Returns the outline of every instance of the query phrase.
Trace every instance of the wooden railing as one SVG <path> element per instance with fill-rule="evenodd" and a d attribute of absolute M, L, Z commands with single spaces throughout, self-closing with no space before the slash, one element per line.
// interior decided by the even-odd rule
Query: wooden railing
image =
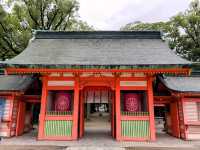
<path fill-rule="evenodd" d="M 72 137 L 72 133 L 73 121 L 72 111 L 62 111 L 64 112 L 58 111 L 47 111 L 45 117 L 44 135 L 50 139 L 52 138 L 63 139 L 70 139 Z"/>
<path fill-rule="evenodd" d="M 72 115 L 72 111 L 48 111 L 47 110 L 46 115 L 50 115 L 53 116 L 51 115 L 55 116 L 66 115 Z"/>
<path fill-rule="evenodd" d="M 45 136 L 66 136 L 68 137 L 72 135 L 72 125 L 73 121 L 67 120 L 46 120 L 45 123 Z"/>
<path fill-rule="evenodd" d="M 150 130 L 149 117 L 149 113 L 147 112 L 121 112 L 121 134 L 123 139 L 127 139 L 133 140 L 131 139 L 140 140 L 144 140 L 144 139 L 148 140 L 150 137 Z"/>

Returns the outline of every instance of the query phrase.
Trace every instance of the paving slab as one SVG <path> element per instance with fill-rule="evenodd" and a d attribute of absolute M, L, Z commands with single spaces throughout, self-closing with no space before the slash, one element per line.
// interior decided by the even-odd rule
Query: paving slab
<path fill-rule="evenodd" d="M 66 149 L 66 147 L 56 146 L 50 146 L 46 145 L 48 146 L 40 145 L 41 146 L 33 145 L 0 145 L 0 150 L 62 150 Z"/>
<path fill-rule="evenodd" d="M 64 150 L 125 150 L 125 148 L 115 147 L 69 147 Z"/>
<path fill-rule="evenodd" d="M 147 147 L 149 148 L 145 147 L 133 147 L 129 148 L 124 148 L 127 150 L 200 150 L 198 148 L 194 148 L 190 149 L 186 148 L 181 148 L 175 147 L 177 148 L 173 148 L 169 147 L 171 148 L 167 147 Z"/>
<path fill-rule="evenodd" d="M 157 141 L 155 142 L 118 142 L 114 139 L 111 136 L 109 130 L 102 130 L 90 129 L 92 130 L 86 132 L 83 138 L 82 138 L 77 141 L 38 141 L 36 138 L 37 133 L 29 133 L 25 134 L 22 136 L 3 139 L 2 140 L 0 145 L 20 145 L 24 146 L 29 145 L 42 146 L 40 145 L 47 146 L 45 145 L 52 146 L 56 146 L 77 147 L 118 147 L 159 147 L 186 148 L 190 149 L 196 146 L 200 147 L 200 141 L 186 141 L 172 137 L 166 134 L 161 134 L 157 135 Z"/>
<path fill-rule="evenodd" d="M 105 149 L 114 150 L 123 150 L 124 148 L 127 150 L 142 150 L 146 149 L 153 150 L 153 149 L 158 150 L 170 150 L 168 149 L 176 150 L 180 149 L 181 150 L 196 150 L 196 149 L 200 150 L 200 141 L 186 141 L 172 137 L 167 134 L 157 134 L 157 138 L 156 142 L 119 142 L 112 138 L 110 131 L 110 124 L 108 121 L 108 117 L 106 120 L 104 121 L 99 119 L 94 122 L 86 122 L 85 126 L 86 125 L 84 137 L 76 141 L 38 141 L 37 138 L 37 130 L 33 130 L 32 132 L 24 134 L 23 136 L 14 137 L 10 138 L 4 138 L 0 143 L 0 148 L 7 150 L 6 147 L 7 146 L 12 150 L 16 150 L 11 146 L 14 146 L 14 148 L 19 148 L 16 146 L 22 146 L 20 150 L 24 148 L 28 148 L 31 150 L 35 146 L 36 150 L 45 150 L 46 147 L 52 150 L 56 149 L 77 150 L 81 149 L 86 150 L 86 149 L 90 150 L 107 150 Z M 40 147 L 44 149 L 40 149 L 37 147 Z M 31 145 L 29 146 L 26 145 Z"/>

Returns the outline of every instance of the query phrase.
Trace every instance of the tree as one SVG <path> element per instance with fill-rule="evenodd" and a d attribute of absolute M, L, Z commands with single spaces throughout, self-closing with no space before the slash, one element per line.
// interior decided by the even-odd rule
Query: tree
<path fill-rule="evenodd" d="M 20 53 L 28 43 L 28 39 L 29 39 L 31 35 L 30 30 L 24 29 L 21 26 L 16 17 L 4 11 L 4 10 L 0 5 L 0 56 L 1 60 L 4 60 Z"/>
<path fill-rule="evenodd" d="M 27 45 L 29 40 L 32 36 L 32 30 L 63 30 L 67 31 L 82 30 L 92 30 L 91 26 L 79 19 L 78 13 L 79 5 L 76 0 L 9 0 L 8 2 L 12 7 L 11 12 L 6 12 L 1 4 L 0 7 L 0 47 L 1 51 L 0 54 L 0 58 L 3 60 L 10 58 L 18 54 L 24 50 Z"/>
<path fill-rule="evenodd" d="M 145 23 L 138 21 L 137 21 L 133 23 L 130 23 L 121 28 L 120 30 L 126 30 L 124 31 L 128 30 L 126 31 L 130 30 L 139 31 L 143 30 L 141 31 L 148 30 L 157 30 L 165 32 L 168 32 L 169 24 L 168 22 L 161 22 L 149 23 Z"/>
<path fill-rule="evenodd" d="M 200 3 L 198 0 L 194 0 L 190 5 L 189 9 L 184 12 L 177 15 L 171 18 L 169 21 L 165 22 L 145 23 L 139 22 L 127 24 L 127 25 L 121 28 L 121 30 L 157 30 L 162 31 L 166 34 L 164 34 L 164 38 L 169 41 L 169 45 L 171 49 L 175 50 L 175 52 L 184 58 L 189 59 L 187 60 L 193 61 L 200 62 Z"/>
<path fill-rule="evenodd" d="M 170 22 L 171 27 L 169 33 L 170 31 L 170 36 L 172 40 L 170 42 L 170 46 L 176 50 L 176 52 L 185 58 L 189 60 L 194 61 L 200 62 L 200 3 L 198 0 L 194 0 L 190 5 L 190 8 L 183 13 L 180 13 L 172 18 L 170 21 L 171 23 Z"/>

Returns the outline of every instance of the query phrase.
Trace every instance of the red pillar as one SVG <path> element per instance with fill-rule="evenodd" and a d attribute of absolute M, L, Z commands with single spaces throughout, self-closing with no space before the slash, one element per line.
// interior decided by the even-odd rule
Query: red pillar
<path fill-rule="evenodd" d="M 188 133 L 186 124 L 187 122 L 187 117 L 184 111 L 184 97 L 181 96 L 180 98 L 179 96 L 180 100 L 181 109 L 179 113 L 181 113 L 181 115 L 182 117 L 179 116 L 179 118 L 182 124 L 183 128 L 182 130 L 183 130 L 184 139 L 187 140 L 188 138 Z"/>
<path fill-rule="evenodd" d="M 155 132 L 156 134 L 155 130 L 155 126 L 154 111 L 154 107 L 153 100 L 154 102 L 153 97 L 153 88 L 152 81 L 153 83 L 153 78 L 149 77 L 151 78 L 148 78 L 148 85 L 147 83 L 148 90 L 148 106 L 150 121 L 150 137 L 151 141 L 155 141 L 156 139 Z"/>
<path fill-rule="evenodd" d="M 22 135 L 24 132 L 25 119 L 26 111 L 26 105 L 24 101 L 19 101 L 17 117 L 16 130 L 16 136 Z"/>
<path fill-rule="evenodd" d="M 120 103 L 120 81 L 118 77 L 116 78 L 116 82 L 115 97 L 115 101 L 116 115 L 116 140 L 120 141 L 121 139 L 121 113 L 120 106 L 121 108 Z"/>
<path fill-rule="evenodd" d="M 115 119 L 114 121 L 115 117 L 115 97 L 112 91 L 112 98 L 111 96 L 112 102 L 111 100 L 112 104 L 112 118 L 111 116 L 112 121 L 111 119 L 112 122 L 111 125 L 112 123 L 111 128 L 113 138 L 115 138 Z"/>
<path fill-rule="evenodd" d="M 12 121 L 14 120 L 12 118 L 11 116 L 13 115 L 14 100 L 15 101 L 15 97 L 14 94 L 12 94 L 11 98 L 10 98 L 10 108 L 9 109 L 10 109 L 10 112 L 9 112 L 10 114 L 9 115 L 11 117 L 10 119 L 11 119 L 11 123 L 9 124 L 9 129 L 11 129 L 12 128 Z M 10 132 L 9 132 L 9 136 L 11 136 L 11 130 L 10 130 Z M 1 123 L 1 120 L 0 123 Z M 17 128 L 16 131 L 17 131 Z M 19 100 L 18 101 L 19 101 Z M 19 105 L 19 104 L 18 104 Z M 19 107 L 19 106 L 18 107 Z M 19 108 L 18 108 L 19 109 Z M 19 110 L 18 111 L 19 111 Z M 18 116 L 17 116 L 18 117 Z M 18 122 L 17 122 L 18 123 Z"/>
<path fill-rule="evenodd" d="M 74 107 L 73 114 L 73 124 L 72 135 L 72 139 L 75 140 L 78 138 L 78 114 L 79 110 L 78 112 L 79 106 L 79 78 L 77 77 L 75 78 L 74 93 L 74 105 L 73 109 Z"/>
<path fill-rule="evenodd" d="M 82 137 L 84 133 L 84 92 L 85 91 L 81 90 L 80 95 L 80 122 L 79 129 L 80 127 L 79 133 L 80 131 L 79 136 L 80 137 Z"/>
<path fill-rule="evenodd" d="M 170 104 L 170 113 L 172 125 L 171 127 L 172 131 L 172 135 L 178 138 L 180 138 L 180 128 L 179 117 L 178 106 L 178 102 L 176 101 L 172 102 Z"/>
<path fill-rule="evenodd" d="M 45 118 L 46 107 L 47 95 L 47 79 L 45 76 L 42 81 L 43 84 L 42 89 L 41 105 L 39 119 L 39 124 L 38 135 L 38 139 L 40 139 L 44 138 L 44 134 Z"/>

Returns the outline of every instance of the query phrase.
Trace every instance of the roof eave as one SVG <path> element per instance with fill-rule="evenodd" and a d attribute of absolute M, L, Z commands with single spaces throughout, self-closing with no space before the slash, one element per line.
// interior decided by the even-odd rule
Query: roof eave
<path fill-rule="evenodd" d="M 175 89 L 169 86 L 168 85 L 165 80 L 161 77 L 159 77 L 159 79 L 163 84 L 166 88 L 173 92 L 182 93 L 189 93 L 200 94 L 200 91 L 194 91 L 190 90 L 192 91 L 181 90 Z"/>
<path fill-rule="evenodd" d="M 69 69 L 87 69 L 91 68 L 98 69 L 104 68 L 102 69 L 123 69 L 128 68 L 126 69 L 145 68 L 165 68 L 182 67 L 186 67 L 186 68 L 191 66 L 191 64 L 190 63 L 174 64 L 16 64 L 4 63 L 0 63 L 0 65 L 2 68 L 6 68 L 10 67 L 19 68 L 52 68 Z"/>

